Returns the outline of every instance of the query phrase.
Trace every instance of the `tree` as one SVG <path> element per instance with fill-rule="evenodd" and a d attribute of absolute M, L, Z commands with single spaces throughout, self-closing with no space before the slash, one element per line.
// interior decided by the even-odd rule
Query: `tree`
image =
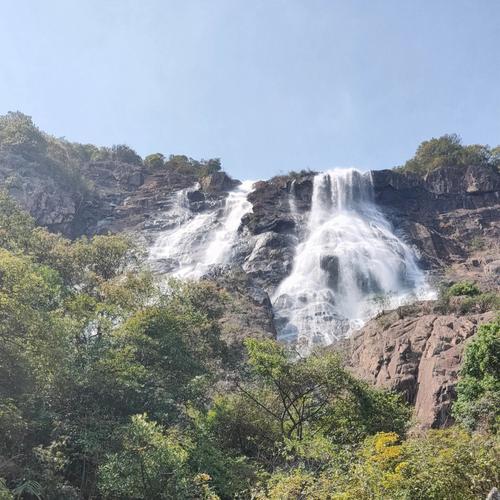
<path fill-rule="evenodd" d="M 225 447 L 242 452 L 248 456 L 259 457 L 270 467 L 283 461 L 283 456 L 297 458 L 317 436 L 323 436 L 339 446 L 349 446 L 362 440 L 368 433 L 383 430 L 396 430 L 403 433 L 408 422 L 409 412 L 398 396 L 371 389 L 351 376 L 343 367 L 339 356 L 331 352 L 314 354 L 306 358 L 294 357 L 285 347 L 271 340 L 246 339 L 250 376 L 236 382 L 238 393 L 218 397 L 210 416 L 210 422 L 213 430 Z"/>
<path fill-rule="evenodd" d="M 167 431 L 156 423 L 148 420 L 146 415 L 136 415 L 131 418 L 131 422 L 119 431 L 120 450 L 107 456 L 106 461 L 99 467 L 99 488 L 106 498 L 127 499 L 170 499 L 193 498 L 192 493 L 193 484 L 188 475 L 187 463 L 189 443 L 184 436 L 180 436 L 172 430 Z"/>
<path fill-rule="evenodd" d="M 45 152 L 47 147 L 47 142 L 43 133 L 34 125 L 31 117 L 18 112 L 8 112 L 7 115 L 0 116 L 0 149 L 7 150 L 25 156 L 30 159 L 32 159 Z"/>
<path fill-rule="evenodd" d="M 147 168 L 151 170 L 155 170 L 163 168 L 165 164 L 165 158 L 163 154 L 159 153 L 155 153 L 149 155 L 145 157 L 144 164 Z"/>
<path fill-rule="evenodd" d="M 401 170 L 415 173 L 419 175 L 424 175 L 440 167 L 455 167 L 477 165 L 490 166 L 496 170 L 500 164 L 496 150 L 484 145 L 462 145 L 460 137 L 456 134 L 446 134 L 438 138 L 434 138 L 422 142 L 418 147 L 414 157 L 407 161 Z"/>
<path fill-rule="evenodd" d="M 463 365 L 460 372 L 460 379 L 457 385 L 457 399 L 453 407 L 453 414 L 457 421 L 469 429 L 475 429 L 479 427 L 485 427 L 496 433 L 500 430 L 500 321 L 498 320 L 480 326 L 476 335 L 466 347 Z"/>
<path fill-rule="evenodd" d="M 111 158 L 118 161 L 134 165 L 142 165 L 142 159 L 133 149 L 126 145 L 121 144 L 112 146 L 111 151 Z"/>

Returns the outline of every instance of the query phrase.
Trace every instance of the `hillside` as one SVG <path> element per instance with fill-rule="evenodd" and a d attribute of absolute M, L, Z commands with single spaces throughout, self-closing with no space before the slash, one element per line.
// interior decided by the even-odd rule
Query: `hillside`
<path fill-rule="evenodd" d="M 352 169 L 320 173 L 305 171 L 254 182 L 234 180 L 222 170 L 220 159 L 196 160 L 180 155 L 152 154 L 143 159 L 127 146 L 98 147 L 73 143 L 43 133 L 21 112 L 0 117 L 0 425 L 0 498 L 95 499 L 361 498 L 482 499 L 499 482 L 498 463 L 500 233 L 500 182 L 498 148 L 463 146 L 455 135 L 424 142 L 404 167 L 363 173 Z"/>

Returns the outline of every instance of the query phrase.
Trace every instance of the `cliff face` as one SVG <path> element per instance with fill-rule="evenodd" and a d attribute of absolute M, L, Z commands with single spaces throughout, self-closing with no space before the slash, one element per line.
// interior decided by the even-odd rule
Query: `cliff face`
<path fill-rule="evenodd" d="M 71 175 L 68 170 L 62 170 L 44 159 L 30 159 L 20 154 L 0 151 L 0 185 L 32 215 L 38 224 L 48 227 L 51 231 L 60 232 L 69 237 L 126 230 L 138 233 L 151 227 L 162 228 L 162 222 L 168 223 L 168 213 L 177 192 L 195 185 L 200 180 L 195 175 L 168 170 L 150 171 L 141 164 L 112 160 L 82 162 Z M 190 205 L 191 210 L 202 210 L 221 201 L 238 182 L 233 180 L 223 172 L 218 172 L 202 180 L 200 189 L 191 196 Z"/>
<path fill-rule="evenodd" d="M 457 263 L 464 263 L 472 256 L 474 244 L 495 245 L 500 235 L 500 175 L 488 167 L 473 166 L 469 167 L 443 167 L 432 172 L 425 178 L 392 170 L 371 171 L 375 199 L 395 228 L 416 251 L 419 258 L 419 265 L 425 269 L 437 271 Z M 249 198 L 253 205 L 253 212 L 246 215 L 242 222 L 242 228 L 257 240 L 250 259 L 246 261 L 245 269 L 268 289 L 273 290 L 290 272 L 298 233 L 306 218 L 311 205 L 314 173 L 291 177 L 280 177 L 257 183 Z"/>
<path fill-rule="evenodd" d="M 450 414 L 451 404 L 455 396 L 455 389 L 464 348 L 469 338 L 475 334 L 477 326 L 494 318 L 494 313 L 476 314 L 457 316 L 453 314 L 435 314 L 430 304 L 412 307 L 411 313 L 406 316 L 404 310 L 384 314 L 368 323 L 349 340 L 348 357 L 349 363 L 354 373 L 377 386 L 399 391 L 409 403 L 415 406 L 415 424 L 420 427 L 443 427 L 452 423 Z"/>
<path fill-rule="evenodd" d="M 498 236 L 500 213 L 500 175 L 489 167 L 472 166 L 468 167 L 445 167 L 435 170 L 423 178 L 411 174 L 388 170 L 372 172 L 376 201 L 384 210 L 393 223 L 419 251 L 421 265 L 429 269 L 442 267 L 458 260 L 463 260 L 470 254 L 470 243 L 476 238 L 483 238 L 495 240 Z"/>
<path fill-rule="evenodd" d="M 176 193 L 200 182 L 200 187 L 189 194 L 189 208 L 194 212 L 223 206 L 225 196 L 237 183 L 221 171 L 201 179 L 193 175 L 169 170 L 149 171 L 143 166 L 112 160 L 87 162 L 80 166 L 79 174 L 85 185 L 45 165 L 12 153 L 1 153 L 0 158 L 0 184 L 31 213 L 39 224 L 72 237 L 99 232 L 130 230 L 148 237 L 173 223 L 168 212 L 175 201 Z M 500 175 L 489 167 L 471 166 L 467 167 L 442 167 L 422 178 L 413 174 L 389 170 L 373 171 L 372 176 L 375 200 L 395 227 L 418 252 L 421 266 L 428 269 L 438 269 L 458 261 L 465 261 L 470 254 L 469 243 L 478 239 L 494 240 L 499 235 Z M 296 238 L 310 208 L 314 173 L 305 173 L 294 177 L 284 176 L 258 182 L 249 197 L 254 209 L 242 219 L 241 237 L 253 238 L 255 244 L 247 256 L 245 270 L 271 291 L 290 272 Z"/>

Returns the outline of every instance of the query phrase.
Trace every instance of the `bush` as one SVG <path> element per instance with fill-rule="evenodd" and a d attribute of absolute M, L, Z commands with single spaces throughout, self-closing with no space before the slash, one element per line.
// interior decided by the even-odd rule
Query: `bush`
<path fill-rule="evenodd" d="M 481 294 L 480 290 L 476 284 L 472 282 L 465 281 L 461 281 L 454 284 L 448 288 L 447 293 L 448 297 L 459 296 L 467 296 L 471 297 Z"/>
<path fill-rule="evenodd" d="M 221 162 L 219 158 L 198 161 L 183 155 L 170 155 L 168 160 L 165 163 L 165 167 L 179 173 L 186 175 L 191 175 L 200 178 L 211 174 L 221 170 Z"/>
<path fill-rule="evenodd" d="M 0 149 L 7 150 L 20 154 L 30 159 L 34 158 L 45 153 L 47 148 L 47 140 L 45 136 L 34 124 L 31 117 L 19 112 L 8 112 L 6 115 L 0 116 Z"/>
<path fill-rule="evenodd" d="M 500 296 L 494 292 L 486 292 L 471 297 L 469 296 L 458 302 L 456 309 L 460 314 L 475 313 L 483 313 L 492 310 L 496 310 L 500 308 Z"/>
<path fill-rule="evenodd" d="M 461 281 L 450 285 L 442 285 L 440 290 L 436 310 L 442 313 L 446 313 L 453 312 L 461 314 L 476 313 L 481 313 L 500 308 L 500 296 L 494 292 L 481 292 L 480 288 L 475 283 L 467 281 Z"/>
<path fill-rule="evenodd" d="M 118 161 L 134 165 L 142 165 L 142 158 L 132 149 L 126 145 L 120 144 L 122 145 L 116 145 L 112 146 L 111 151 L 111 158 Z"/>

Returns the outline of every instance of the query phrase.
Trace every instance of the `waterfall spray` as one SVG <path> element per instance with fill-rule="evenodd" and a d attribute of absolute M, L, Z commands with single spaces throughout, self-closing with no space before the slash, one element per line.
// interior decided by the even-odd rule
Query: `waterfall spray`
<path fill-rule="evenodd" d="M 297 247 L 292 273 L 281 283 L 274 295 L 273 302 L 278 332 L 280 340 L 297 342 L 299 348 L 307 350 L 316 344 L 328 344 L 362 325 L 364 321 L 376 314 L 381 298 L 389 307 L 394 307 L 423 290 L 425 279 L 417 265 L 412 251 L 402 240 L 395 235 L 390 224 L 374 204 L 371 176 L 352 169 L 338 169 L 314 176 L 312 203 L 304 239 Z"/>

